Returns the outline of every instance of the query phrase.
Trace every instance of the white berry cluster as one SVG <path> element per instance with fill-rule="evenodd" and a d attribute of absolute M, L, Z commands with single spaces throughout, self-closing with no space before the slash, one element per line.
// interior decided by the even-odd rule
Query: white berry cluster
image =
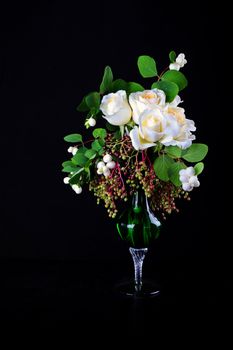
<path fill-rule="evenodd" d="M 195 187 L 199 187 L 200 185 L 200 183 L 196 175 L 195 174 L 195 169 L 191 166 L 192 167 L 188 167 L 179 171 L 179 178 L 182 183 L 182 187 L 184 191 L 190 191 Z"/>
<path fill-rule="evenodd" d="M 80 194 L 82 191 L 82 187 L 76 184 L 75 184 L 71 186 L 73 190 L 74 190 L 76 194 Z M 69 177 L 65 177 L 63 180 L 63 181 L 65 184 L 69 184 L 70 177 L 69 179 Z"/>
<path fill-rule="evenodd" d="M 110 170 L 115 168 L 116 164 L 112 159 L 112 156 L 108 154 L 107 154 L 103 156 L 103 161 L 98 162 L 97 165 L 97 174 L 102 175 L 102 173 L 105 177 L 109 177 L 110 173 Z"/>
<path fill-rule="evenodd" d="M 74 146 L 75 147 L 70 146 L 68 149 L 69 154 L 70 153 L 72 153 L 73 156 L 77 153 L 78 149 L 78 147 Z"/>

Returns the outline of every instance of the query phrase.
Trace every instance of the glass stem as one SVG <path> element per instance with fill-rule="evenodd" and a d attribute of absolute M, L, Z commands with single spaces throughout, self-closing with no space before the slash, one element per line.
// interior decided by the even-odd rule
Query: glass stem
<path fill-rule="evenodd" d="M 148 248 L 142 248 L 138 249 L 130 247 L 129 250 L 133 259 L 134 264 L 134 268 L 135 278 L 134 277 L 135 289 L 136 291 L 140 291 L 142 286 L 142 272 L 143 262 L 146 254 L 148 250 Z"/>

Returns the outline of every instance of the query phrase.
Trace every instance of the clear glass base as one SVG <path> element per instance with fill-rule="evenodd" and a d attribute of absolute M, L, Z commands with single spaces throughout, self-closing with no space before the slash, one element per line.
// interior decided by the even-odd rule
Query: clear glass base
<path fill-rule="evenodd" d="M 119 295 L 124 296 L 140 298 L 149 298 L 157 296 L 160 294 L 160 289 L 158 284 L 152 281 L 146 280 L 144 280 L 142 285 L 138 286 L 139 285 L 135 285 L 134 281 L 124 282 L 118 284 L 115 288 L 116 291 Z"/>

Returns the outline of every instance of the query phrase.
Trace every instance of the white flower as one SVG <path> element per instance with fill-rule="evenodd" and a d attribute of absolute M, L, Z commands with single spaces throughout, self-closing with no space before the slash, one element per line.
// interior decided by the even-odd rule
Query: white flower
<path fill-rule="evenodd" d="M 166 119 L 165 119 L 163 114 L 160 109 L 156 108 L 152 110 L 146 110 L 140 115 L 139 120 L 139 131 L 141 135 L 142 138 L 150 142 L 155 142 L 161 139 L 164 135 L 164 133 L 166 125 Z"/>
<path fill-rule="evenodd" d="M 178 55 L 178 57 L 177 57 L 175 62 L 170 64 L 169 67 L 170 70 L 175 70 L 179 71 L 181 67 L 182 69 L 187 62 L 186 58 L 185 60 L 185 55 L 182 53 Z"/>
<path fill-rule="evenodd" d="M 95 118 L 91 117 L 90 118 L 86 120 L 85 125 L 88 129 L 90 126 L 95 126 L 96 125 L 96 121 Z"/>
<path fill-rule="evenodd" d="M 103 158 L 103 160 L 106 164 L 107 163 L 112 161 L 112 156 L 110 154 L 106 154 Z"/>
<path fill-rule="evenodd" d="M 74 146 L 75 147 L 70 146 L 68 149 L 68 152 L 73 154 L 74 155 L 77 153 L 78 149 L 78 147 Z"/>
<path fill-rule="evenodd" d="M 192 167 L 188 167 L 188 168 L 180 170 L 179 173 L 179 178 L 182 184 L 182 187 L 184 191 L 190 191 L 195 187 L 199 187 L 200 185 L 200 183 L 196 175 L 195 174 L 195 169 Z"/>
<path fill-rule="evenodd" d="M 129 94 L 129 102 L 132 108 L 133 112 L 133 118 L 134 122 L 138 124 L 139 122 L 139 116 L 147 109 L 152 109 L 159 106 L 163 107 L 165 104 L 166 97 L 164 92 L 161 90 L 157 89 L 154 89 L 150 90 L 145 90 L 141 92 L 137 92 Z"/>
<path fill-rule="evenodd" d="M 110 169 L 114 169 L 116 165 L 117 164 L 113 161 L 109 161 L 111 162 L 107 162 L 106 167 Z"/>
<path fill-rule="evenodd" d="M 164 144 L 168 143 L 172 141 L 174 136 L 178 133 L 179 127 L 176 121 L 172 118 L 166 117 L 163 113 L 159 108 L 155 108 L 152 110 L 146 110 L 140 115 L 139 120 L 139 128 L 136 126 L 131 130 L 130 135 L 133 147 L 137 150 L 142 150 L 156 145 L 154 144 L 158 141 Z"/>
<path fill-rule="evenodd" d="M 81 186 L 74 184 L 76 185 L 72 185 L 72 189 L 77 193 L 75 194 L 80 194 L 82 191 L 82 187 L 79 187 Z"/>
<path fill-rule="evenodd" d="M 69 179 L 69 177 L 65 177 L 63 180 L 63 181 L 65 184 L 69 184 L 70 177 Z"/>
<path fill-rule="evenodd" d="M 103 96 L 101 103 L 100 108 L 104 115 L 103 116 L 110 124 L 118 126 L 124 125 L 128 123 L 130 121 L 132 112 L 127 100 L 127 96 L 125 91 L 124 90 L 120 90 L 115 93 L 111 93 L 107 95 Z"/>
<path fill-rule="evenodd" d="M 196 130 L 196 128 L 193 121 L 186 118 L 184 109 L 176 106 L 180 102 L 180 98 L 172 103 L 165 106 L 164 112 L 167 122 L 167 128 L 166 132 L 168 133 L 167 136 L 172 136 L 172 138 L 164 139 L 162 143 L 166 146 L 172 145 L 173 146 L 177 146 L 183 149 L 185 149 L 191 146 L 192 142 L 196 137 L 190 132 Z"/>
<path fill-rule="evenodd" d="M 138 126 L 135 126 L 130 132 L 130 136 L 132 143 L 133 147 L 137 150 L 143 150 L 148 148 L 151 147 L 155 146 L 155 143 L 150 142 L 144 139 L 140 134 Z"/>

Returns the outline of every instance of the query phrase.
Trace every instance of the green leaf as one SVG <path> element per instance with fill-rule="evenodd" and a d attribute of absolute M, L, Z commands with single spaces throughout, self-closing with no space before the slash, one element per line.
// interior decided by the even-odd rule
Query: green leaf
<path fill-rule="evenodd" d="M 77 166 L 76 168 L 74 164 L 73 166 L 67 165 L 69 166 L 65 166 L 62 170 L 62 172 L 66 172 L 69 173 L 77 171 Z"/>
<path fill-rule="evenodd" d="M 65 169 L 66 166 L 74 166 L 75 165 L 72 161 L 68 160 L 70 161 L 64 161 L 62 164 L 62 165 Z"/>
<path fill-rule="evenodd" d="M 162 155 L 155 159 L 154 166 L 155 173 L 158 177 L 160 179 L 164 181 L 168 181 L 169 179 L 168 170 L 174 162 L 174 160 L 167 155 Z"/>
<path fill-rule="evenodd" d="M 70 134 L 66 136 L 65 135 L 64 140 L 67 142 L 75 143 L 78 142 L 82 142 L 82 135 L 80 134 Z"/>
<path fill-rule="evenodd" d="M 76 107 L 77 111 L 84 112 L 88 111 L 89 110 L 89 106 L 88 108 L 86 101 L 86 97 L 84 97 L 79 105 Z"/>
<path fill-rule="evenodd" d="M 195 175 L 197 175 L 201 174 L 204 168 L 204 163 L 202 162 L 197 163 L 194 167 L 195 171 Z"/>
<path fill-rule="evenodd" d="M 102 94 L 111 89 L 112 82 L 113 80 L 113 76 L 111 68 L 108 66 L 106 66 L 104 72 L 103 78 L 101 83 L 100 86 L 100 93 Z"/>
<path fill-rule="evenodd" d="M 205 158 L 205 157 L 208 152 L 208 146 L 204 144 L 196 143 L 194 143 L 187 149 L 182 152 L 182 158 L 190 162 L 198 162 Z"/>
<path fill-rule="evenodd" d="M 77 168 L 78 170 L 70 177 L 69 184 L 71 184 L 71 185 L 79 183 L 81 174 L 83 172 L 84 168 Z"/>
<path fill-rule="evenodd" d="M 114 138 L 118 140 L 119 139 L 121 139 L 121 133 L 120 128 L 115 132 L 114 133 Z"/>
<path fill-rule="evenodd" d="M 174 63 L 176 59 L 176 55 L 175 51 L 171 51 L 169 54 L 169 58 L 171 63 Z"/>
<path fill-rule="evenodd" d="M 93 136 L 96 138 L 100 138 L 104 139 L 107 135 L 106 129 L 102 128 L 96 128 L 93 132 Z"/>
<path fill-rule="evenodd" d="M 134 92 L 143 91 L 146 89 L 140 84 L 135 82 L 130 82 L 128 83 L 127 92 L 129 94 Z"/>
<path fill-rule="evenodd" d="M 139 70 L 140 73 L 144 78 L 148 78 L 157 76 L 157 71 L 156 64 L 155 60 L 151 57 L 146 55 L 141 55 L 143 56 L 139 56 L 137 63 Z"/>
<path fill-rule="evenodd" d="M 176 186 L 180 186 L 181 184 L 179 177 L 179 171 L 186 168 L 186 165 L 182 162 L 175 162 L 175 163 L 171 165 L 171 166 L 168 170 L 169 179 L 170 179 L 172 183 Z"/>
<path fill-rule="evenodd" d="M 99 109 L 100 101 L 100 94 L 97 92 L 92 92 L 85 97 L 85 101 L 87 105 L 89 108 L 89 109 L 93 108 L 93 109 L 97 110 Z"/>
<path fill-rule="evenodd" d="M 82 167 L 85 166 L 86 162 L 87 162 L 88 158 L 84 157 L 86 156 L 82 154 L 77 154 L 76 152 L 76 156 L 75 154 L 74 158 L 77 164 L 78 165 Z"/>
<path fill-rule="evenodd" d="M 169 81 L 174 83 L 179 87 L 179 91 L 183 90 L 187 85 L 188 83 L 186 78 L 183 73 L 179 72 L 181 71 L 171 70 L 169 70 L 165 72 L 161 78 L 164 81 Z"/>
<path fill-rule="evenodd" d="M 102 147 L 99 142 L 99 140 L 94 140 L 96 141 L 92 142 L 91 146 L 94 151 L 99 152 L 102 148 Z"/>
<path fill-rule="evenodd" d="M 87 157 L 89 159 L 94 159 L 96 155 L 96 151 L 94 149 L 90 149 L 85 152 L 85 157 Z"/>
<path fill-rule="evenodd" d="M 84 167 L 88 160 L 88 159 L 85 155 L 85 153 L 88 149 L 86 147 L 83 147 L 79 148 L 77 152 L 72 159 L 76 162 L 76 164 L 82 167 Z"/>
<path fill-rule="evenodd" d="M 180 158 L 182 153 L 182 151 L 179 147 L 175 146 L 166 146 L 164 149 L 166 153 L 170 156 L 174 157 L 175 158 Z"/>
<path fill-rule="evenodd" d="M 124 80 L 122 79 L 118 79 L 114 81 L 113 82 L 111 88 L 112 91 L 115 92 L 120 91 L 118 90 L 123 90 L 127 91 L 128 87 L 128 83 Z"/>
<path fill-rule="evenodd" d="M 156 88 L 164 91 L 164 92 L 166 96 L 166 102 L 172 102 L 177 95 L 179 91 L 179 88 L 177 84 L 173 82 L 167 81 L 159 81 L 152 84 L 152 89 Z"/>

